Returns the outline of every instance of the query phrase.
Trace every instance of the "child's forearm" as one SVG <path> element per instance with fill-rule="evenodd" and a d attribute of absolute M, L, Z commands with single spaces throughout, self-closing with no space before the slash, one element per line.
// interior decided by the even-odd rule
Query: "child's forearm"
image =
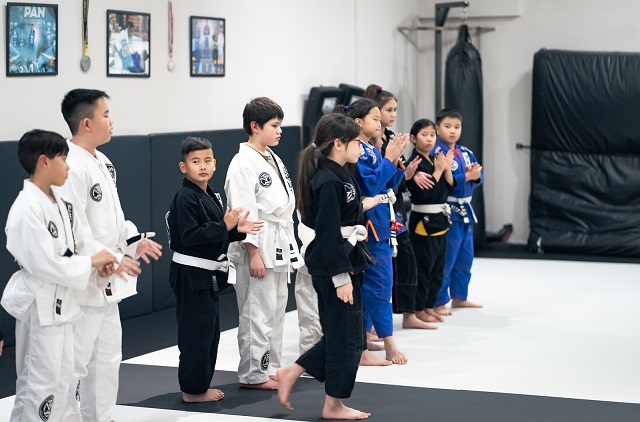
<path fill-rule="evenodd" d="M 454 180 L 453 175 L 450 169 L 448 169 L 444 171 L 445 181 L 451 186 L 455 185 L 454 184 Z"/>
<path fill-rule="evenodd" d="M 433 178 L 436 182 L 440 182 L 439 181 L 443 173 L 443 170 L 435 170 L 433 174 Z"/>

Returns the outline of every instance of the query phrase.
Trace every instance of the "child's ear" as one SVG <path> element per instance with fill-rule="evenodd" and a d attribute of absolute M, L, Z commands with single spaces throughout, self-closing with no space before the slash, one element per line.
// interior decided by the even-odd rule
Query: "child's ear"
<path fill-rule="evenodd" d="M 187 171 L 186 166 L 186 165 L 182 160 L 179 164 L 180 171 L 184 174 L 186 174 Z"/>
<path fill-rule="evenodd" d="M 411 142 L 415 144 L 416 142 L 416 137 L 414 135 L 410 135 L 410 138 Z"/>
<path fill-rule="evenodd" d="M 261 127 L 256 121 L 252 121 L 250 124 L 250 125 L 252 132 L 253 133 L 257 133 L 261 128 Z"/>

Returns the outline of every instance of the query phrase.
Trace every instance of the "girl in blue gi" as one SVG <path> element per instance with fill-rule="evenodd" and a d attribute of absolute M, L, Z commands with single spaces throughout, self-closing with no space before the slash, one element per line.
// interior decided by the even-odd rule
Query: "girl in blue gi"
<path fill-rule="evenodd" d="M 393 190 L 403 179 L 405 172 L 397 167 L 397 163 L 408 142 L 408 134 L 397 134 L 387 145 L 384 158 L 372 142 L 381 136 L 380 110 L 371 99 L 361 99 L 348 106 L 337 106 L 335 110 L 344 112 L 360 126 L 359 138 L 365 152 L 357 162 L 355 176 L 363 196 L 381 198 L 383 203 L 372 208 L 366 212 L 368 235 L 367 242 L 372 255 L 377 262 L 364 272 L 363 299 L 367 332 L 374 327 L 378 336 L 383 339 L 386 353 L 386 359 L 396 364 L 406 364 L 408 358 L 397 347 L 393 337 L 393 324 L 391 298 L 393 278 L 392 258 L 397 250 L 396 234 L 406 230 L 403 224 L 396 220 L 393 205 L 395 198 Z"/>
<path fill-rule="evenodd" d="M 304 224 L 317 233 L 305 252 L 305 261 L 318 297 L 318 305 L 323 334 L 319 342 L 301 356 L 293 365 L 278 369 L 277 376 L 279 382 L 278 399 L 287 409 L 292 410 L 289 395 L 296 380 L 306 371 L 325 384 L 326 396 L 321 416 L 326 419 L 367 419 L 371 414 L 347 407 L 343 404 L 342 399 L 349 398 L 352 392 L 364 342 L 364 329 L 361 294 L 362 272 L 370 265 L 365 246 L 362 242 L 366 236 L 364 224 L 363 208 L 357 183 L 352 175 L 345 167 L 346 163 L 354 164 L 363 152 L 358 137 L 361 129 L 350 119 L 335 112 L 322 117 L 317 124 L 313 143 L 300 153 L 297 208 Z"/>
<path fill-rule="evenodd" d="M 478 162 L 472 151 L 462 145 L 456 146 L 462 131 L 462 116 L 457 110 L 445 108 L 437 114 L 436 121 L 438 138 L 432 154 L 436 156 L 441 152 L 446 155 L 449 150 L 454 150 L 454 155 L 451 170 L 456 183 L 447 200 L 451 208 L 451 225 L 446 235 L 446 251 L 443 284 L 438 296 L 435 306 L 436 312 L 441 315 L 452 315 L 445 305 L 451 301 L 453 308 L 466 307 L 479 308 L 483 306 L 467 300 L 472 264 L 474 255 L 472 230 L 475 217 L 471 204 L 473 190 L 482 184 L 483 180 L 482 166 Z"/>

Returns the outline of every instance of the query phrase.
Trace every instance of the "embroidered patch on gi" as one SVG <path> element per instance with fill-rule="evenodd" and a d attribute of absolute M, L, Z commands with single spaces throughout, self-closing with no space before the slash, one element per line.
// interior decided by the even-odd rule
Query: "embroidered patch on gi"
<path fill-rule="evenodd" d="M 102 199 L 102 191 L 101 187 L 99 183 L 97 183 L 91 187 L 90 192 L 90 198 L 96 202 L 100 202 Z"/>
<path fill-rule="evenodd" d="M 272 179 L 270 175 L 266 172 L 262 172 L 259 176 L 259 182 L 261 186 L 266 188 L 270 187 L 272 183 Z"/>
<path fill-rule="evenodd" d="M 283 250 L 280 248 L 276 248 L 276 260 L 279 261 L 283 260 Z"/>
<path fill-rule="evenodd" d="M 57 227 L 51 220 L 48 224 L 48 229 L 53 238 L 58 238 L 58 236 L 59 236 Z"/>
<path fill-rule="evenodd" d="M 270 358 L 270 352 L 267 350 L 261 359 L 261 368 L 264 372 L 265 371 L 268 369 Z"/>
<path fill-rule="evenodd" d="M 43 401 L 39 407 L 39 416 L 42 421 L 48 421 L 50 416 L 54 399 L 54 395 L 50 395 Z"/>
<path fill-rule="evenodd" d="M 116 183 L 116 172 L 115 167 L 111 164 L 105 164 L 106 167 L 114 182 L 115 185 Z"/>
<path fill-rule="evenodd" d="M 459 167 L 457 161 L 453 160 L 451 168 L 452 171 L 456 171 L 458 168 Z"/>
<path fill-rule="evenodd" d="M 80 381 L 78 381 L 78 383 L 76 387 L 75 396 L 76 401 L 80 402 Z"/>
<path fill-rule="evenodd" d="M 215 197 L 217 200 L 219 205 L 224 209 L 222 200 L 221 196 L 218 192 L 214 192 Z"/>
<path fill-rule="evenodd" d="M 463 152 L 462 155 L 464 159 L 465 163 L 467 166 L 471 164 L 471 160 L 468 153 L 467 152 Z"/>
<path fill-rule="evenodd" d="M 356 198 L 356 193 L 355 189 L 353 185 L 349 183 L 345 183 L 344 186 L 345 192 L 346 194 L 346 198 L 347 204 Z"/>
<path fill-rule="evenodd" d="M 74 217 L 73 206 L 71 203 L 67 202 L 63 199 L 61 199 L 65 206 L 67 210 L 69 217 L 71 227 L 73 227 L 74 221 Z"/>

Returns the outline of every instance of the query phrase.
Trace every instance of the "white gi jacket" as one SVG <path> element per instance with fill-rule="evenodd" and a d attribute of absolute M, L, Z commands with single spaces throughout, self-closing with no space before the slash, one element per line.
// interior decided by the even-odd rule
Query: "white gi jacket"
<path fill-rule="evenodd" d="M 303 264 L 294 234 L 292 215 L 295 209 L 295 196 L 292 183 L 287 170 L 279 157 L 268 148 L 267 150 L 275 160 L 284 180 L 284 185 L 275 169 L 269 164 L 261 154 L 246 143 L 242 143 L 228 168 L 225 184 L 225 190 L 228 206 L 232 209 L 241 207 L 249 211 L 248 219 L 265 221 L 265 226 L 255 235 L 247 234 L 245 241 L 230 243 L 228 256 L 231 261 L 241 264 L 248 264 L 248 256 L 244 244 L 249 242 L 258 248 L 266 268 L 270 268 L 277 272 L 289 272 L 292 267 L 297 269 Z"/>
<path fill-rule="evenodd" d="M 135 258 L 136 243 L 127 246 L 127 240 L 138 234 L 137 229 L 133 223 L 125 220 L 116 186 L 116 169 L 105 155 L 96 150 L 94 156 L 83 148 L 68 140 L 69 150 L 67 162 L 70 167 L 68 179 L 62 188 L 62 192 L 75 205 L 78 222 L 84 236 L 96 241 L 97 250 L 88 252 L 91 256 L 103 248 L 110 251 L 120 259 L 124 254 Z M 114 274 L 109 280 L 97 283 L 99 276 L 94 269 L 88 288 L 78 293 L 78 299 L 81 305 L 90 306 L 104 306 L 109 303 L 118 301 L 135 293 L 135 278 L 131 278 L 126 283 Z"/>
<path fill-rule="evenodd" d="M 42 326 L 66 323 L 78 317 L 81 311 L 73 290 L 86 289 L 92 269 L 90 256 L 74 255 L 75 250 L 88 249 L 77 228 L 78 221 L 75 217 L 75 206 L 63 199 L 54 191 L 57 203 L 51 202 L 47 195 L 29 180 L 25 180 L 22 190 L 14 202 L 9 212 L 5 229 L 8 250 L 21 267 L 10 279 L 3 293 L 1 304 L 7 312 L 19 320 L 24 320 L 32 303 L 36 302 L 39 321 Z"/>

